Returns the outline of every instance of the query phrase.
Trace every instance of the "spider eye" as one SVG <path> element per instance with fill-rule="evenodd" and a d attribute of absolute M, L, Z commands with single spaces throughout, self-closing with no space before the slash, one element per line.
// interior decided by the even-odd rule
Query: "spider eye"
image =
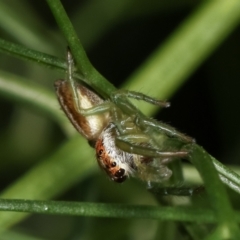
<path fill-rule="evenodd" d="M 98 155 L 101 156 L 103 152 L 103 150 L 101 148 L 98 152 Z"/>
<path fill-rule="evenodd" d="M 116 177 L 122 177 L 124 175 L 125 171 L 123 168 L 120 168 L 115 174 Z"/>
<path fill-rule="evenodd" d="M 116 167 L 117 163 L 116 165 L 116 162 L 112 162 L 111 165 L 111 167 Z"/>
<path fill-rule="evenodd" d="M 125 174 L 125 169 L 121 168 L 114 174 L 114 176 L 113 180 L 116 182 L 121 183 L 126 180 L 127 176 Z"/>

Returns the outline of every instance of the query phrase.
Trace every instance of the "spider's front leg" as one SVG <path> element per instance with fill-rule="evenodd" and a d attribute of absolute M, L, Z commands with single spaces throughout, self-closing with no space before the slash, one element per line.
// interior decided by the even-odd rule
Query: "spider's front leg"
<path fill-rule="evenodd" d="M 166 107 L 164 108 L 170 107 L 170 103 L 169 102 L 158 100 L 160 99 L 153 98 L 142 93 L 138 92 L 121 89 L 112 93 L 110 97 L 111 101 L 117 105 L 123 112 L 130 115 L 138 113 L 140 114 L 140 113 L 135 106 L 129 103 L 126 98 L 132 98 L 137 100 L 141 100 L 149 103 L 155 105 L 162 107 Z"/>
<path fill-rule="evenodd" d="M 149 96 L 139 92 L 127 90 L 121 89 L 116 91 L 111 94 L 111 100 L 117 104 L 121 103 L 122 98 L 123 96 L 128 98 L 132 98 L 137 100 L 141 100 L 149 103 L 155 105 L 167 108 L 168 107 L 170 107 L 170 103 L 165 101 L 160 100 L 155 98 L 153 98 Z"/>
<path fill-rule="evenodd" d="M 160 158 L 164 159 L 176 157 L 181 158 L 185 157 L 189 154 L 188 153 L 187 151 L 162 151 L 154 147 L 154 144 L 152 144 L 152 139 L 148 136 L 144 134 L 130 134 L 132 135 L 118 136 L 116 139 L 116 145 L 121 149 L 126 152 L 127 152 L 143 156 L 150 158 Z M 166 159 L 165 161 L 165 165 L 167 163 Z"/>
<path fill-rule="evenodd" d="M 182 151 L 161 151 L 153 147 L 154 145 L 150 137 L 142 133 L 135 133 L 137 134 L 125 135 L 118 135 L 115 141 L 118 148 L 119 148 L 125 152 L 132 153 L 134 166 L 136 166 L 136 170 L 133 175 L 148 183 L 148 187 L 150 187 L 152 182 L 163 182 L 168 180 L 172 176 L 172 171 L 168 168 L 168 164 L 175 158 L 181 158 L 187 156 L 188 152 Z"/>
<path fill-rule="evenodd" d="M 138 118 L 136 123 L 141 129 L 141 127 L 147 130 L 148 129 L 150 128 L 151 130 L 155 129 L 155 131 L 159 131 L 162 132 L 167 135 L 167 136 L 176 138 L 185 143 L 195 143 L 195 139 L 192 138 L 178 131 L 174 128 L 169 125 L 153 119 L 148 118 L 144 116 L 145 117 L 139 118 Z"/>
<path fill-rule="evenodd" d="M 111 100 L 125 112 L 130 115 L 132 114 L 136 114 L 136 122 L 135 120 L 136 125 L 143 129 L 153 128 L 157 130 L 162 132 L 171 137 L 175 137 L 186 143 L 194 143 L 195 141 L 194 139 L 182 133 L 181 133 L 172 127 L 168 125 L 149 118 L 141 114 L 140 113 L 135 107 L 127 102 L 125 98 L 131 98 L 144 101 L 154 105 L 160 106 L 165 108 L 170 107 L 170 103 L 168 102 L 159 100 L 138 92 L 125 90 L 119 90 L 111 94 Z"/>

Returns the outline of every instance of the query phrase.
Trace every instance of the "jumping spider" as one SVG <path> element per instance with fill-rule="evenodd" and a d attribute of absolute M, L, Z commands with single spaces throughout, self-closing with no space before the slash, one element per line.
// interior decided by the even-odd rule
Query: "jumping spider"
<path fill-rule="evenodd" d="M 107 174 L 112 180 L 119 183 L 125 181 L 128 176 L 135 176 L 147 182 L 161 182 L 167 180 L 171 177 L 172 172 L 167 165 L 173 158 L 182 158 L 187 156 L 187 152 L 179 149 L 186 143 L 190 143 L 195 140 L 177 131 L 173 128 L 165 124 L 149 118 L 145 116 L 134 106 L 129 102 L 127 98 L 132 98 L 145 101 L 152 104 L 164 107 L 169 107 L 170 103 L 157 100 L 138 92 L 121 90 L 112 93 L 109 100 L 105 101 L 94 92 L 88 88 L 74 81 L 72 76 L 74 65 L 73 59 L 69 50 L 67 56 L 68 69 L 67 74 L 67 80 L 57 80 L 55 83 L 55 88 L 58 99 L 61 106 L 66 115 L 76 129 L 89 141 L 90 145 L 95 148 L 97 161 L 99 165 Z M 171 144 L 172 140 L 175 143 Z"/>

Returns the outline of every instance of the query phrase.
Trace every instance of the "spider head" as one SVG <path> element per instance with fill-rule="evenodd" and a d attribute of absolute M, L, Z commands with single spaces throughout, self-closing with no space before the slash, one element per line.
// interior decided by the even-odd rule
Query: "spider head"
<path fill-rule="evenodd" d="M 120 169 L 119 168 L 111 178 L 113 181 L 120 183 L 124 182 L 127 178 L 126 174 L 125 173 L 125 169 L 121 168 Z"/>
<path fill-rule="evenodd" d="M 100 140 L 96 142 L 96 155 L 99 166 L 105 171 L 110 178 L 112 180 L 118 183 L 120 183 L 124 182 L 127 178 L 127 173 L 124 167 L 125 166 L 121 166 L 111 157 L 111 153 L 107 151 L 103 144 L 101 140 Z"/>
<path fill-rule="evenodd" d="M 124 182 L 127 178 L 134 171 L 134 167 L 132 165 L 133 154 L 127 153 L 118 148 L 115 144 L 116 132 L 116 127 L 114 124 L 110 123 L 103 131 L 99 138 L 97 140 L 95 145 L 96 153 L 96 157 L 99 165 L 107 174 L 110 178 L 112 180 L 119 183 Z"/>

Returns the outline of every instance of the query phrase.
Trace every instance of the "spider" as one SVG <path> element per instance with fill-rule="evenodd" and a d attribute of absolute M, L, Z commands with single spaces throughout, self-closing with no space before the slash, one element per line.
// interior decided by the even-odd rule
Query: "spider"
<path fill-rule="evenodd" d="M 67 51 L 67 80 L 57 80 L 54 85 L 58 100 L 64 112 L 77 131 L 81 134 L 88 140 L 90 145 L 95 148 L 97 161 L 99 165 L 113 181 L 120 183 L 124 181 L 130 176 L 134 176 L 148 182 L 162 182 L 167 180 L 172 176 L 172 171 L 168 168 L 167 164 L 175 158 L 182 158 L 187 156 L 188 152 L 181 149 L 184 144 L 195 142 L 192 138 L 185 135 L 177 131 L 168 125 L 147 117 L 140 112 L 137 108 L 128 101 L 129 98 L 146 101 L 146 102 L 163 107 L 168 107 L 171 105 L 167 102 L 161 101 L 138 92 L 123 90 L 119 90 L 112 93 L 109 100 L 104 100 L 98 95 L 87 87 L 74 81 L 72 75 L 73 75 L 74 63 L 70 50 Z"/>

